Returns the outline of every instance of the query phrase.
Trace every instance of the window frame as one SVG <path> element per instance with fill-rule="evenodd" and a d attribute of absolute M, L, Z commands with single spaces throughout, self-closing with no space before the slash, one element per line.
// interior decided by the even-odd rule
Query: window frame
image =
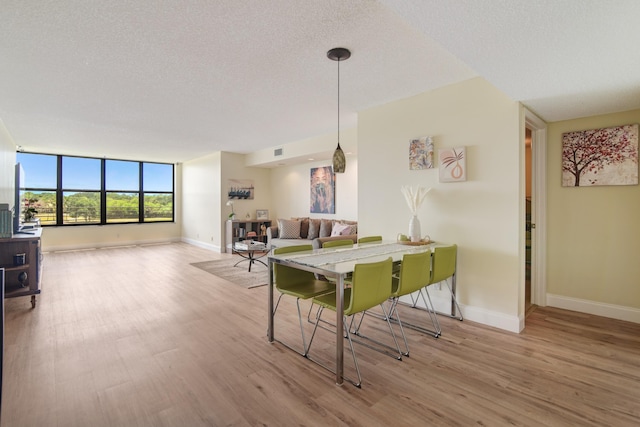
<path fill-rule="evenodd" d="M 54 192 L 56 197 L 56 224 L 42 224 L 43 227 L 56 227 L 108 225 L 171 223 L 175 223 L 175 164 L 151 161 L 142 161 L 126 159 L 100 158 L 85 156 L 32 152 L 18 152 L 19 155 L 43 155 L 56 157 L 56 188 L 45 188 L 25 187 L 24 192 Z M 64 157 L 71 157 L 88 159 L 100 161 L 100 190 L 62 188 L 63 176 L 63 161 Z M 64 192 L 68 193 L 89 192 L 98 192 L 100 196 L 100 217 L 98 222 L 74 223 L 64 223 Z M 106 161 L 123 161 L 137 163 L 138 169 L 138 191 L 106 190 Z M 107 216 L 107 208 L 106 203 L 108 194 L 120 194 L 123 193 L 138 193 L 138 216 L 136 221 L 108 221 Z M 144 190 L 144 164 L 162 165 L 171 166 L 171 191 Z M 145 198 L 147 194 L 171 195 L 171 219 L 145 219 Z"/>

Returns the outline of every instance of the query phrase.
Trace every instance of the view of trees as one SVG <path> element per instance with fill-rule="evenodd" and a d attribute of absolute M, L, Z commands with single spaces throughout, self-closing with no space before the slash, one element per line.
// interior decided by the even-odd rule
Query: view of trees
<path fill-rule="evenodd" d="M 635 160 L 636 164 L 638 159 L 638 134 L 637 125 L 630 125 L 584 131 L 564 133 L 563 138 L 563 178 L 570 178 L 574 186 L 580 186 L 582 177 L 588 174 L 592 176 L 598 173 L 607 167 L 622 163 L 628 160 Z M 596 177 L 581 185 L 603 184 Z"/>
<path fill-rule="evenodd" d="M 78 192 L 63 195 L 63 224 L 84 223 L 100 223 L 100 192 Z M 137 222 L 139 215 L 139 206 L 138 193 L 107 193 L 107 222 Z M 171 221 L 173 217 L 173 202 L 171 194 L 146 194 L 144 198 L 145 220 L 152 221 Z M 35 208 L 42 224 L 56 224 L 56 192 L 25 192 L 22 200 L 37 199 L 38 201 L 32 204 Z"/>

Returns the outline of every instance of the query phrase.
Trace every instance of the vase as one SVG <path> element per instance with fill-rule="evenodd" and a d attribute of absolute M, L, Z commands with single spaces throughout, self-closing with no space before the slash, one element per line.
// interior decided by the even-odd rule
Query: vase
<path fill-rule="evenodd" d="M 413 215 L 409 223 L 409 235 L 411 242 L 417 242 L 421 240 L 421 227 L 420 222 L 417 217 L 416 215 Z"/>

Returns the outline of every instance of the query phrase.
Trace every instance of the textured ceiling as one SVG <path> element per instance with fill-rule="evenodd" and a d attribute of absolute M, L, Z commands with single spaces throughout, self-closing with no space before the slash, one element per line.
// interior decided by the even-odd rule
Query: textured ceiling
<path fill-rule="evenodd" d="M 16 144 L 27 150 L 161 161 L 183 161 L 217 151 L 250 152 L 336 131 L 337 122 L 337 63 L 326 59 L 326 51 L 339 45 L 351 49 L 352 58 L 341 64 L 341 128 L 355 127 L 357 111 L 481 75 L 512 98 L 523 102 L 548 122 L 640 107 L 640 56 L 635 51 L 640 39 L 635 21 L 640 14 L 640 1 L 601 1 L 421 0 L 308 0 L 128 1 L 61 1 L 2 0 L 0 34 L 0 119 Z"/>

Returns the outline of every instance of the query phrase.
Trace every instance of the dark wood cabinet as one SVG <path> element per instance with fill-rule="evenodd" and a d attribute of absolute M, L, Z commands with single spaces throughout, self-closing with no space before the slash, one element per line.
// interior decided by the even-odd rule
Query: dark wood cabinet
<path fill-rule="evenodd" d="M 38 228 L 31 231 L 34 234 L 17 234 L 10 238 L 4 238 L 0 239 L 0 267 L 4 269 L 5 277 L 4 284 L 5 298 L 9 298 L 27 296 L 31 296 L 32 307 L 35 308 L 36 304 L 36 295 L 40 293 L 40 284 L 42 272 L 41 235 L 42 229 Z"/>

